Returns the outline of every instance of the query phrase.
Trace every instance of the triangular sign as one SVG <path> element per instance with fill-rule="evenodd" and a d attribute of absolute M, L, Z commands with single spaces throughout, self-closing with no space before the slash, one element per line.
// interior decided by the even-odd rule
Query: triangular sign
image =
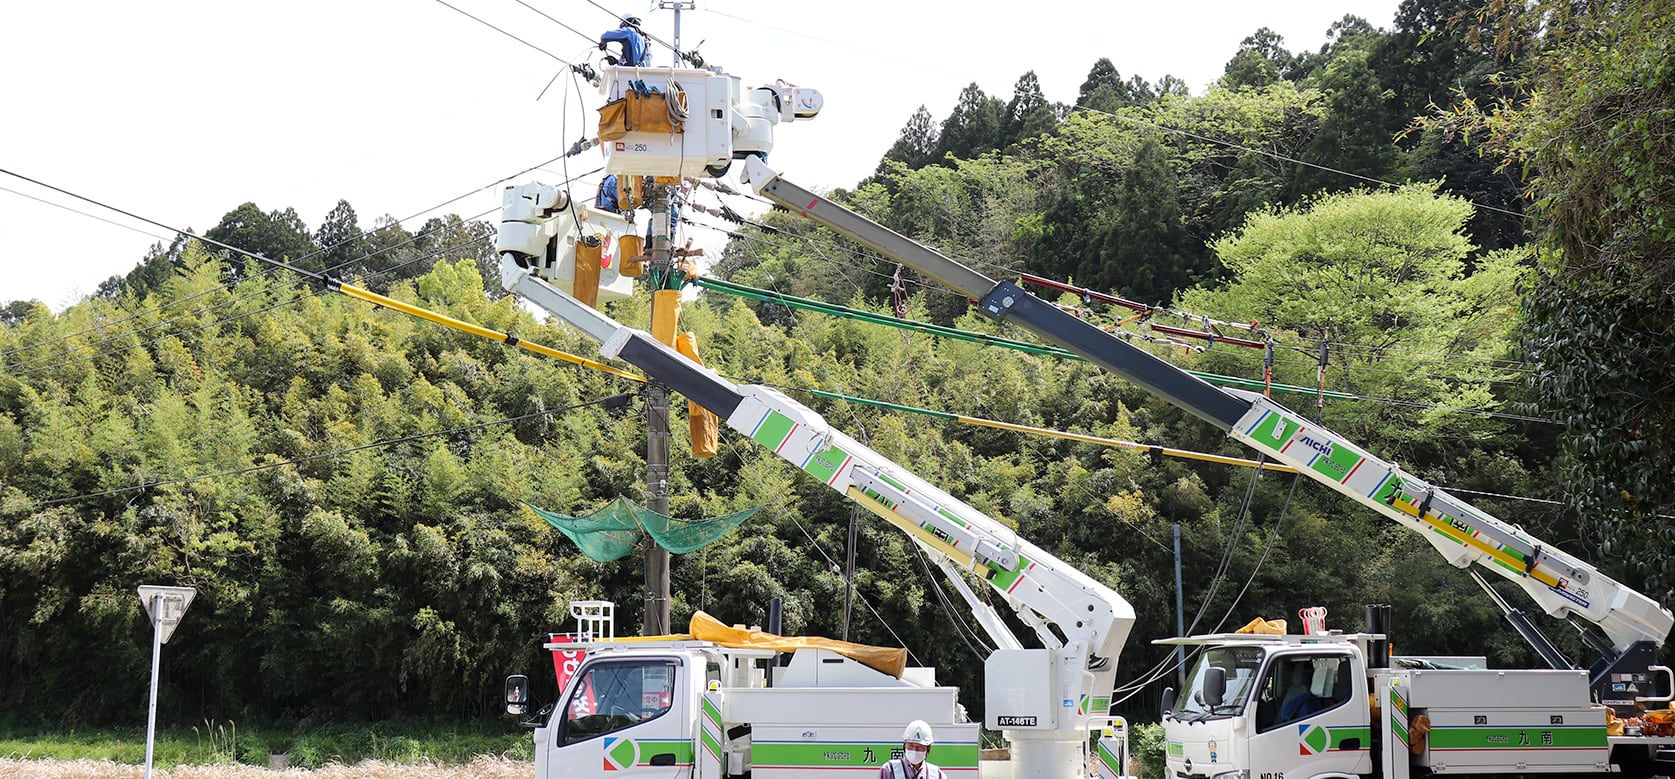
<path fill-rule="evenodd" d="M 178 623 L 195 597 L 196 588 L 152 585 L 140 585 L 138 589 L 139 596 L 153 626 L 160 630 L 160 643 L 167 643 Z"/>

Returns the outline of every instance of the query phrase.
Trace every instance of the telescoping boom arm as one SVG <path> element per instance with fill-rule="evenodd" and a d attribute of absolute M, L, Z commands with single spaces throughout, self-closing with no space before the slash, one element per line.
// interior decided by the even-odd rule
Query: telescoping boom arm
<path fill-rule="evenodd" d="M 782 179 L 759 158 L 746 159 L 743 179 L 763 197 L 848 236 L 976 301 L 978 311 L 992 318 L 1016 324 L 1144 388 L 1228 432 L 1229 436 L 1423 535 L 1452 564 L 1461 568 L 1480 565 L 1517 584 L 1552 617 L 1576 617 L 1597 626 L 1607 639 L 1606 655 L 1625 653 L 1642 641 L 1661 646 L 1675 622 L 1675 617 L 1654 600 L 1602 574 L 1598 570 L 1384 460 L 1375 457 L 1336 434 L 1257 394 L 1222 390 L 1038 298 L 1010 282 L 998 282 L 819 195 Z"/>
<path fill-rule="evenodd" d="M 828 424 L 821 415 L 768 387 L 735 384 L 683 356 L 646 332 L 627 327 L 559 290 L 506 254 L 501 263 L 505 288 L 584 332 L 601 344 L 601 355 L 627 361 L 722 418 L 728 426 L 764 446 L 818 480 L 906 532 L 950 574 L 952 565 L 965 569 L 990 586 L 1039 637 L 1046 650 L 1025 650 L 989 605 L 972 595 L 959 576 L 949 576 L 1006 658 L 1040 673 L 1031 680 L 1053 679 L 1052 711 L 1029 718 L 1030 723 L 989 723 L 1014 732 L 1014 741 L 1033 742 L 1048 752 L 1072 754 L 1086 744 L 1088 727 L 1107 714 L 1119 653 L 1135 618 L 1131 605 L 1115 591 L 1023 539 L 1006 526 L 939 489 Z M 996 674 L 991 662 L 989 684 L 1008 682 L 1008 673 Z"/>

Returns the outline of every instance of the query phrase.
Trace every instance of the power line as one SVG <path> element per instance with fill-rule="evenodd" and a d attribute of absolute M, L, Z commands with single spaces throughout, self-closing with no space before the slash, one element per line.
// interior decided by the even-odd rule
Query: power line
<path fill-rule="evenodd" d="M 523 0 L 514 0 L 514 1 L 537 14 L 592 43 L 596 43 L 597 39 L 572 27 L 556 18 L 551 16 Z"/>
<path fill-rule="evenodd" d="M 776 492 L 769 495 L 781 514 L 792 521 L 814 549 L 825 559 L 830 568 L 839 568 L 838 564 L 818 542 L 815 537 L 786 505 L 781 494 Z M 913 652 L 872 604 L 858 586 L 854 591 L 856 596 L 898 644 L 904 648 L 915 663 L 919 662 Z M 739 469 L 742 473 L 746 465 L 746 456 L 739 447 L 730 447 L 731 454 L 738 461 Z M 758 450 L 753 458 L 761 458 L 765 454 Z"/>
<path fill-rule="evenodd" d="M 290 465 L 296 465 L 364 450 L 385 447 L 408 442 L 480 429 L 573 410 L 610 401 L 620 396 L 614 395 L 559 408 L 534 412 L 524 415 L 378 441 L 294 459 L 268 463 L 209 474 L 146 482 L 142 484 L 59 498 L 0 506 L 0 513 L 55 505 L 89 499 L 216 479 L 229 478 Z"/>
<path fill-rule="evenodd" d="M 1171 127 L 1135 117 L 1110 112 L 1078 104 L 1073 104 L 1072 109 L 1107 116 L 1184 137 L 1249 153 L 1268 157 L 1280 161 L 1303 166 L 1391 188 L 1402 186 L 1392 182 L 1298 159 L 1275 152 L 1260 150 L 1232 142 Z M 1504 208 L 1467 200 L 1477 208 L 1523 219 L 1524 214 Z"/>
<path fill-rule="evenodd" d="M 1055 347 L 1039 346 L 999 336 L 959 330 L 862 312 L 833 304 L 802 305 L 814 302 L 773 290 L 772 300 L 788 310 L 795 306 L 830 315 L 855 319 L 873 324 L 924 331 L 934 336 L 952 337 L 988 346 L 998 346 L 1041 355 L 1080 360 L 1079 356 Z M 1484 409 L 1468 409 L 1427 402 L 1375 397 L 1335 391 L 1333 397 L 1421 408 L 1529 421 L 1551 421 L 1544 419 Z M 751 293 L 762 292 L 746 286 L 715 280 L 704 280 L 699 285 L 709 289 L 764 300 L 768 297 Z M 1191 372 L 1201 378 L 1225 384 L 1231 378 L 1198 372 Z M 1307 388 L 1295 387 L 1298 392 L 1308 392 Z M 1452 377 L 1432 377 L 1452 381 Z"/>
<path fill-rule="evenodd" d="M 673 45 L 642 29 L 637 27 L 635 29 L 652 41 L 657 43 L 668 49 L 678 55 L 680 53 Z M 602 5 L 594 0 L 587 0 L 591 5 L 608 14 L 622 24 L 627 24 L 627 19 Z"/>
<path fill-rule="evenodd" d="M 512 178 L 523 175 L 534 170 L 540 169 L 544 166 L 565 158 L 561 157 L 551 159 L 525 169 L 518 172 L 452 198 L 434 206 L 420 211 L 406 218 L 392 223 L 397 225 L 414 220 L 424 215 L 438 210 L 481 191 L 498 185 Z M 15 348 L 0 354 L 0 359 L 22 351 L 37 348 L 81 335 L 138 318 L 144 314 L 136 314 L 125 318 L 106 323 L 102 323 L 92 328 L 34 344 Z M 386 225 L 382 227 L 376 227 L 367 231 L 363 231 L 357 238 L 347 238 L 331 245 L 318 248 L 296 259 L 295 262 L 306 260 L 355 240 L 368 238 L 377 233 L 387 229 L 393 225 Z M 205 290 L 205 291 L 168 303 L 164 307 L 174 306 L 207 294 L 211 294 L 214 290 Z M 375 252 L 333 267 L 326 269 L 327 273 L 341 268 L 351 263 L 360 261 L 376 255 L 381 252 Z M 171 228 L 152 221 L 141 220 L 175 233 L 177 237 L 182 236 L 197 237 L 183 232 L 176 232 Z M 9 171 L 0 171 L 21 179 L 43 186 L 48 186 Z M 78 199 L 104 207 L 103 204 L 70 193 L 66 193 Z M 265 275 L 276 273 L 280 268 L 270 267 L 262 271 L 260 275 Z M 94 215 L 79 211 L 75 211 L 91 218 L 108 221 Z M 385 247 L 386 250 L 404 245 L 411 241 L 392 247 Z M 241 250 L 233 249 L 241 254 L 249 254 Z M 64 192 L 48 185 L 49 189 Z M 229 285 L 223 285 L 221 289 L 229 289 Z M 58 206 L 62 208 L 69 208 L 65 206 Z M 123 213 L 119 209 L 117 213 Z"/>
<path fill-rule="evenodd" d="M 0 185 L 0 190 L 50 206 L 64 210 L 149 237 L 162 241 L 170 240 L 161 236 L 127 225 L 92 214 L 61 204 L 11 189 Z"/>
<path fill-rule="evenodd" d="M 1358 350 L 1372 351 L 1393 356 L 1413 354 L 1439 357 L 1432 361 L 1457 364 L 1463 361 L 1477 363 L 1488 369 L 1521 372 L 1534 371 L 1529 367 L 1495 364 L 1516 362 L 1500 358 L 1475 357 L 1467 355 L 1427 352 L 1406 352 L 1385 347 L 1373 347 L 1331 342 L 1332 347 L 1347 347 Z M 814 248 L 825 245 L 870 263 L 889 260 L 808 236 L 798 235 L 795 239 Z M 764 236 L 741 233 L 696 222 L 689 223 L 741 237 L 747 247 L 770 239 Z M 1203 318 L 1190 313 L 1167 308 L 1158 308 L 1154 311 L 1178 317 L 1184 321 L 1197 322 Z M 1015 271 L 999 264 L 964 258 L 966 263 L 979 267 L 986 267 L 1009 274 Z M 1412 376 L 1412 372 L 1378 368 L 1369 365 L 1356 369 Z M 891 278 L 891 276 L 860 265 L 850 265 L 852 267 L 881 278 Z M 920 288 L 946 294 L 958 294 L 937 285 L 925 285 Z M 1518 384 L 1517 380 L 1488 378 L 1476 381 L 1505 384 Z M 823 255 L 811 258 L 839 268 L 837 261 Z M 1427 374 L 1429 378 L 1441 380 L 1460 380 L 1456 377 Z M 1301 349 L 1306 347 L 1278 344 L 1279 348 Z M 1276 326 L 1285 329 L 1296 329 L 1288 326 Z M 1313 349 L 1314 343 L 1306 348 Z"/>
<path fill-rule="evenodd" d="M 518 172 L 444 201 L 391 224 L 365 231 L 355 238 L 348 238 L 328 246 L 321 247 L 301 257 L 296 261 L 306 260 L 355 240 L 368 238 L 377 233 L 441 209 L 483 190 L 494 187 L 508 180 L 538 169 L 564 157 L 560 156 L 524 169 Z M 94 200 L 34 180 L 6 170 L 0 170 L 4 173 L 93 204 L 143 221 L 174 233 L 178 236 L 199 238 L 193 234 L 176 230 L 166 225 L 116 209 Z M 112 322 L 102 323 L 92 328 L 34 344 L 18 347 L 0 354 L 0 359 L 25 351 L 72 338 L 139 318 L 144 311 Z M 324 270 L 328 273 L 415 242 L 427 233 L 422 230 L 417 234 L 401 243 L 386 247 L 340 263 Z M 183 319 L 193 317 L 265 292 L 261 291 L 199 309 L 193 312 L 154 324 L 129 333 L 134 334 Z M 232 284 L 219 286 L 216 290 L 206 290 L 166 304 L 163 309 L 221 290 L 231 290 Z M 265 260 L 259 256 L 225 244 L 217 244 L 224 248 L 245 256 Z M 257 276 L 272 274 L 286 268 L 281 264 L 274 263 Z M 374 276 L 392 271 L 413 263 L 410 261 L 401 265 L 375 272 Z M 492 213 L 493 209 L 466 219 L 467 222 Z M 104 343 L 124 336 L 118 335 L 92 344 Z M 38 359 L 21 363 L 22 366 L 33 365 Z M 52 356 L 59 356 L 69 353 L 67 349 Z M 90 214 L 83 214 L 92 218 L 100 218 Z M 203 239 L 199 239 L 209 243 L 219 243 Z M 437 254 L 433 254 L 421 259 L 427 259 Z M 572 179 L 563 183 L 568 184 L 576 179 Z M 582 175 L 590 175 L 597 170 Z"/>
<path fill-rule="evenodd" d="M 439 3 L 471 19 L 529 47 L 547 56 L 560 63 L 573 68 L 573 64 L 530 42 L 461 9 L 449 3 L 445 0 L 435 0 Z"/>
<path fill-rule="evenodd" d="M 7 366 L 14 376 L 23 376 L 39 371 L 90 360 L 131 350 L 134 346 L 105 352 L 89 357 L 49 366 L 31 368 L 39 363 L 70 354 L 78 348 L 90 348 L 206 314 L 212 311 L 269 293 L 271 289 L 261 289 L 213 304 L 138 328 L 86 343 L 41 357 Z M 378 255 L 415 243 L 427 234 L 422 231 L 407 240 L 346 261 L 326 271 L 364 261 Z M 429 254 L 371 274 L 375 276 L 387 273 L 423 260 L 433 258 L 445 252 L 471 245 L 469 240 L 439 249 Z M 218 291 L 231 291 L 237 285 L 236 281 L 233 286 L 223 285 L 211 290 L 206 290 L 170 304 L 171 305 Z M 281 288 L 294 288 L 302 282 L 292 282 Z M 277 273 L 282 268 L 268 268 L 264 273 Z M 243 316 L 219 320 L 218 323 L 232 321 Z M 470 218 L 475 219 L 491 212 L 484 212 Z M 128 321 L 140 315 L 136 314 L 121 321 Z M 157 339 L 144 344 L 155 343 Z"/>
<path fill-rule="evenodd" d="M 309 290 L 308 294 L 276 302 L 261 308 L 209 322 L 184 330 L 167 333 L 152 339 L 128 346 L 104 351 L 90 356 L 77 358 L 54 364 L 34 367 L 23 371 L 8 372 L 16 378 L 68 366 L 92 361 L 156 344 L 169 339 L 191 334 L 237 321 L 295 303 L 318 294 L 318 290 Z M 386 272 L 440 256 L 455 249 L 470 245 L 469 241 L 444 247 L 381 272 Z M 262 290 L 258 292 L 208 307 L 199 313 L 263 294 L 272 290 Z M 283 289 L 294 289 L 302 284 L 298 282 L 289 285 Z M 186 316 L 196 316 L 195 312 Z"/>

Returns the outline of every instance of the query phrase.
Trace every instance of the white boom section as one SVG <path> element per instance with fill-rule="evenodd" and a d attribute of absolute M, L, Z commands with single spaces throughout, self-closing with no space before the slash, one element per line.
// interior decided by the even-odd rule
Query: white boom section
<path fill-rule="evenodd" d="M 1229 431 L 1230 436 L 1420 533 L 1454 565 L 1463 568 L 1479 563 L 1518 585 L 1553 617 L 1575 616 L 1597 625 L 1620 653 L 1643 639 L 1660 646 L 1675 624 L 1675 615 L 1650 598 L 1615 581 L 1589 565 L 1373 456 L 1258 394 L 1217 389 L 1082 320 L 1060 311 L 1008 282 L 998 282 L 821 196 L 784 179 L 758 158 L 746 159 L 744 179 L 757 193 L 801 215 L 856 240 L 977 301 L 976 310 L 999 320 L 1013 322 Z"/>
<path fill-rule="evenodd" d="M 601 342 L 601 355 L 625 359 L 724 418 L 728 426 L 754 440 L 833 489 L 897 526 L 938 559 L 966 569 L 988 584 L 1042 640 L 1047 650 L 1018 650 L 1015 638 L 1001 642 L 1004 651 L 1037 653 L 1040 678 L 1054 680 L 1051 689 L 1039 692 L 1051 699 L 1052 711 L 1005 719 L 1003 705 L 991 699 L 991 727 L 1006 727 L 1014 740 L 1028 742 L 1063 766 L 1085 749 L 1089 724 L 1106 719 L 1119 654 L 1134 621 L 1133 607 L 1115 591 L 1020 537 L 1014 530 L 957 499 L 829 425 L 820 414 L 768 387 L 733 384 L 641 331 L 625 327 L 505 259 L 501 274 L 507 289 Z M 980 613 L 979 620 L 989 632 L 1006 630 L 996 615 Z M 1010 682 L 990 672 L 989 688 Z M 995 715 L 1007 720 L 996 726 Z"/>
<path fill-rule="evenodd" d="M 1259 395 L 1252 395 L 1252 408 L 1231 431 L 1229 436 L 1246 444 L 1423 535 L 1451 564 L 1464 569 L 1476 563 L 1519 585 L 1552 617 L 1576 616 L 1598 625 L 1617 648 L 1625 649 L 1640 639 L 1661 644 L 1672 628 L 1672 614 L 1655 601 L 1607 577 L 1593 567 L 1484 512 L 1388 462 L 1375 457 L 1331 432 Z"/>

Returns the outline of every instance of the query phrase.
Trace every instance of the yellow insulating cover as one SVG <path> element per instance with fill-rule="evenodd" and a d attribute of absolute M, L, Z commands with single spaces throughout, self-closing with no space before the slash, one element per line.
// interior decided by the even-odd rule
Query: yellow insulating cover
<path fill-rule="evenodd" d="M 579 240 L 576 245 L 575 272 L 573 284 L 573 297 L 590 307 L 597 308 L 597 304 L 601 273 L 602 243 L 595 238 L 591 243 Z"/>
<path fill-rule="evenodd" d="M 680 290 L 660 290 L 653 292 L 653 306 L 651 328 L 652 334 L 660 343 L 674 347 L 680 309 Z"/>
<path fill-rule="evenodd" d="M 1238 634 L 1283 635 L 1287 633 L 1287 622 L 1283 619 L 1265 620 L 1259 617 L 1234 631 Z"/>
<path fill-rule="evenodd" d="M 907 651 L 902 648 L 888 648 L 856 644 L 827 638 L 803 636 L 780 636 L 760 631 L 729 627 L 702 611 L 696 611 L 689 622 L 689 633 L 696 639 L 734 648 L 755 648 L 782 651 L 811 648 L 826 649 L 859 662 L 883 673 L 900 678 L 906 667 Z"/>
<path fill-rule="evenodd" d="M 638 235 L 622 235 L 618 240 L 619 270 L 620 274 L 628 277 L 637 278 L 643 275 L 644 263 L 643 259 L 644 239 Z"/>
<path fill-rule="evenodd" d="M 688 412 L 691 446 L 694 458 L 704 459 L 716 456 L 719 450 L 719 424 L 717 416 L 700 405 L 689 401 Z M 678 352 L 702 366 L 697 350 L 695 334 L 689 331 L 679 333 L 675 345 Z"/>
<path fill-rule="evenodd" d="M 681 177 L 677 176 L 654 176 L 653 179 L 655 184 L 670 186 L 679 185 L 682 181 Z"/>
<path fill-rule="evenodd" d="M 619 207 L 623 212 L 639 208 L 644 202 L 644 176 L 625 176 L 619 178 Z"/>

